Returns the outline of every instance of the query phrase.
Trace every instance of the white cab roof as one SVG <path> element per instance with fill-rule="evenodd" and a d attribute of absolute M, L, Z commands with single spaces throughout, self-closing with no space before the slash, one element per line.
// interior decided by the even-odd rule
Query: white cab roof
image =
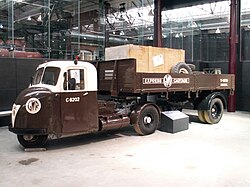
<path fill-rule="evenodd" d="M 54 92 L 65 92 L 63 89 L 63 74 L 69 69 L 84 69 L 85 75 L 85 87 L 84 91 L 97 91 L 97 72 L 95 66 L 89 62 L 79 61 L 78 61 L 76 65 L 73 60 L 71 61 L 51 61 L 40 64 L 37 68 L 38 69 L 44 67 L 57 67 L 61 69 L 61 72 L 60 72 L 58 81 L 56 86 L 52 86 L 48 85 L 48 87 L 53 93 Z M 33 86 L 41 86 L 40 84 L 36 85 Z M 45 86 L 47 87 L 46 85 L 42 85 Z"/>

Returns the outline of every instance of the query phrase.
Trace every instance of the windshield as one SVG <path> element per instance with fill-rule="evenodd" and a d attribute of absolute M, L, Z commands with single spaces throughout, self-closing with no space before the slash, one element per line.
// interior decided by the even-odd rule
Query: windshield
<path fill-rule="evenodd" d="M 52 85 L 56 85 L 57 83 L 60 71 L 60 69 L 55 67 L 46 67 L 44 71 L 44 68 L 40 68 L 36 71 L 32 84 L 35 85 L 40 83 L 45 84 Z"/>
<path fill-rule="evenodd" d="M 44 68 L 41 68 L 37 70 L 34 76 L 32 84 L 33 85 L 39 84 L 41 81 L 42 75 Z"/>

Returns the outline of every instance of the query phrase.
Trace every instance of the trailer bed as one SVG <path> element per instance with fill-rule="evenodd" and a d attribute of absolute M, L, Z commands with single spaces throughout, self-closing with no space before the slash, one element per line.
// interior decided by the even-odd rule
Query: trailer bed
<path fill-rule="evenodd" d="M 235 91 L 235 76 L 232 74 L 207 74 L 203 72 L 199 72 L 191 74 L 182 74 L 160 73 L 149 73 L 151 72 L 144 73 L 136 71 L 136 59 L 124 59 L 122 60 L 118 60 L 98 62 L 97 66 L 98 76 L 98 90 L 101 92 L 109 92 L 113 96 L 117 96 L 125 94 L 159 93 L 174 92 L 188 91 L 189 92 L 197 92 L 205 90 L 210 90 L 212 91 L 217 90 L 221 91 L 224 90 Z"/>

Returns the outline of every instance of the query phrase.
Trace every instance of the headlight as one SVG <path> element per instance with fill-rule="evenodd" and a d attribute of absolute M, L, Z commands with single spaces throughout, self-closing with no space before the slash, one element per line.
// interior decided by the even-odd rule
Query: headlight
<path fill-rule="evenodd" d="M 14 129 L 14 124 L 16 116 L 17 113 L 21 105 L 19 105 L 13 104 L 12 111 L 12 126 Z"/>

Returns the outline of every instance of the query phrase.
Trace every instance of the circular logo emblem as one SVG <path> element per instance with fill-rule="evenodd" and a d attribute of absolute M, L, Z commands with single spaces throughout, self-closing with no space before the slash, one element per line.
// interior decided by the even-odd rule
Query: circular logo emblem
<path fill-rule="evenodd" d="M 171 87 L 172 83 L 172 77 L 168 74 L 164 76 L 163 81 L 164 86 L 168 88 Z"/>
<path fill-rule="evenodd" d="M 40 111 L 41 107 L 41 102 L 36 98 L 30 98 L 26 103 L 26 108 L 27 112 L 32 113 L 30 114 L 34 114 Z"/>

